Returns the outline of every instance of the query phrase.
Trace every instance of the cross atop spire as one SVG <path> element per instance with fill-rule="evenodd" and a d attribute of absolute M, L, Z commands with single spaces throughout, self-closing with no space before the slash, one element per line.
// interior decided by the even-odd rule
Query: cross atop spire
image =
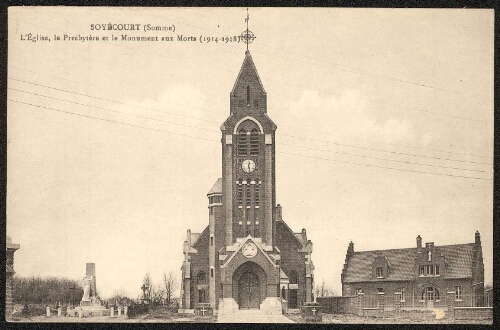
<path fill-rule="evenodd" d="M 245 18 L 246 26 L 246 30 L 241 33 L 241 37 L 244 43 L 246 43 L 246 51 L 248 54 L 249 49 L 247 48 L 249 48 L 248 44 L 252 42 L 256 38 L 254 34 L 249 30 L 249 18 L 248 7 L 247 10 L 247 17 Z"/>

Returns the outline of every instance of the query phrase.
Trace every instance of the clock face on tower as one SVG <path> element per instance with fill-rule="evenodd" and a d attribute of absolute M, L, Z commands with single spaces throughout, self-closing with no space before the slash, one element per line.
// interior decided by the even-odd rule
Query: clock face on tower
<path fill-rule="evenodd" d="M 246 159 L 242 164 L 242 168 L 246 173 L 250 173 L 254 171 L 255 169 L 255 162 L 252 160 Z"/>

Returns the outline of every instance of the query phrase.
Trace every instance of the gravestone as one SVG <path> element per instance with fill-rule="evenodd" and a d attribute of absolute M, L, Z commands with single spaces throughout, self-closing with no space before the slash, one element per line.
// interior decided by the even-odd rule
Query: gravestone
<path fill-rule="evenodd" d="M 310 322 L 316 323 L 317 322 L 322 322 L 322 319 L 321 306 L 319 303 L 315 302 L 306 302 L 302 307 L 301 311 L 301 315 L 303 322 L 307 323 Z"/>

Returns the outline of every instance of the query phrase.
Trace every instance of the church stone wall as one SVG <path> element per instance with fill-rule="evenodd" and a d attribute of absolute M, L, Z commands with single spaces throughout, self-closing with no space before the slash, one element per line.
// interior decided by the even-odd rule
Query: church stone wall
<path fill-rule="evenodd" d="M 191 304 L 190 308 L 194 308 L 198 303 L 198 298 L 197 275 L 202 271 L 206 274 L 207 284 L 208 284 L 210 275 L 209 260 L 208 250 L 209 238 L 208 231 L 205 231 L 193 247 L 199 252 L 195 254 L 190 254 L 191 260 L 191 271 L 190 292 L 190 296 Z M 208 300 L 208 289 L 207 291 L 207 302 Z"/>
<path fill-rule="evenodd" d="M 215 239 L 214 237 L 215 245 L 215 264 L 214 273 L 215 279 L 215 307 L 217 310 L 218 306 L 219 300 L 222 296 L 222 291 L 220 279 L 220 268 L 219 255 L 218 251 L 225 245 L 225 231 L 226 229 L 223 216 L 223 211 L 222 206 L 218 206 L 213 208 L 215 223 Z"/>
<path fill-rule="evenodd" d="M 276 226 L 277 228 L 276 243 L 281 252 L 281 267 L 285 274 L 289 275 L 293 269 L 298 273 L 298 288 L 297 297 L 299 308 L 306 300 L 306 276 L 305 257 L 305 253 L 301 253 L 297 252 L 300 247 L 296 239 L 285 226 L 284 224 L 277 222 Z"/>

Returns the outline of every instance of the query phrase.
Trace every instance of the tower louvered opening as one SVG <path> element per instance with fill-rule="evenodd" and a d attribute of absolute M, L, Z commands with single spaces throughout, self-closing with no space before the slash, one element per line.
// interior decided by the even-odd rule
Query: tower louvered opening
<path fill-rule="evenodd" d="M 237 146 L 238 150 L 238 155 L 240 156 L 244 156 L 248 155 L 248 146 L 247 131 L 243 128 L 239 130 L 238 135 L 238 142 Z"/>
<path fill-rule="evenodd" d="M 257 129 L 252 129 L 250 136 L 250 155 L 253 156 L 258 156 L 259 154 L 259 133 Z"/>

